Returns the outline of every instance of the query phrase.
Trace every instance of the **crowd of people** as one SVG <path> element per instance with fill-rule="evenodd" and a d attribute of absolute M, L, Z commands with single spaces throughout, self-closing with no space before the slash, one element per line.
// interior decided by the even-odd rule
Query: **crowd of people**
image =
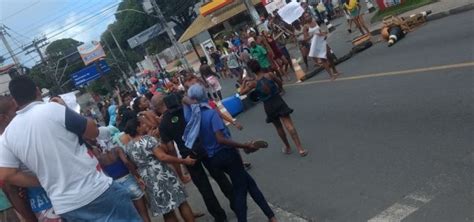
<path fill-rule="evenodd" d="M 221 40 L 220 44 L 215 47 L 206 48 L 210 61 L 205 57 L 201 58 L 201 65 L 200 72 L 210 88 L 213 98 L 217 100 L 222 99 L 220 95 L 221 87 L 218 79 L 225 78 L 237 78 L 237 82 L 241 85 L 243 77 L 250 71 L 247 65 L 250 59 L 257 60 L 262 69 L 273 72 L 281 81 L 291 81 L 290 68 L 294 70 L 294 61 L 287 48 L 287 44 L 295 43 L 300 50 L 302 60 L 308 69 L 309 61 L 313 60 L 315 65 L 323 67 L 328 72 L 330 79 L 334 80 L 340 75 L 334 64 L 336 57 L 327 42 L 328 31 L 320 26 L 327 20 L 345 13 L 351 28 L 353 22 L 359 28 L 362 34 L 369 32 L 362 18 L 361 7 L 357 0 L 342 0 L 340 1 L 322 1 L 313 6 L 304 2 L 299 5 L 305 10 L 302 16 L 291 24 L 286 24 L 277 12 L 262 17 L 262 25 L 258 28 L 247 25 L 238 32 L 227 33 Z"/>
<path fill-rule="evenodd" d="M 340 74 L 334 64 L 335 57 L 327 42 L 327 33 L 321 27 L 320 11 L 303 2 L 304 15 L 292 24 L 285 24 L 277 13 L 267 16 L 263 28 L 246 27 L 239 32 L 225 37 L 223 46 L 208 48 L 212 63 L 202 57 L 199 75 L 185 70 L 172 77 L 152 77 L 139 86 L 138 92 L 116 90 L 111 97 L 98 103 L 101 118 L 88 112 L 82 115 L 73 110 L 57 95 L 44 102 L 35 83 L 26 76 L 15 77 L 9 84 L 10 96 L 0 96 L 0 212 L 0 221 L 40 221 L 47 222 L 70 221 L 151 221 L 151 216 L 162 216 L 166 222 L 178 221 L 178 212 L 183 220 L 190 222 L 204 215 L 191 209 L 183 184 L 191 182 L 196 186 L 210 215 L 217 221 L 227 221 L 228 216 L 216 196 L 206 172 L 212 177 L 228 200 L 229 205 L 239 222 L 247 221 L 247 192 L 271 222 L 278 221 L 254 179 L 246 171 L 251 165 L 243 160 L 241 152 L 249 154 L 268 147 L 268 143 L 263 140 L 239 142 L 233 140 L 226 123 L 242 130 L 242 126 L 219 108 L 218 101 L 223 99 L 220 78 L 236 78 L 240 94 L 247 94 L 252 100 L 263 102 L 267 123 L 273 124 L 284 146 L 281 153 L 292 154 L 292 149 L 286 133 L 291 137 L 301 158 L 309 154 L 301 142 L 296 128 L 290 116 L 293 111 L 282 98 L 284 80 L 291 80 L 289 68 L 293 69 L 292 58 L 286 47 L 287 43 L 293 41 L 298 45 L 304 62 L 308 67 L 309 57 L 317 64 L 325 68 L 332 80 Z M 344 6 L 363 33 L 364 29 L 354 10 L 359 8 L 356 0 L 346 0 Z"/>

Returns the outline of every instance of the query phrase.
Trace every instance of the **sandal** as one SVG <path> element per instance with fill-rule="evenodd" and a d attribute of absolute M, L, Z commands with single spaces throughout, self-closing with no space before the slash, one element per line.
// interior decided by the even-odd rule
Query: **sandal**
<path fill-rule="evenodd" d="M 283 148 L 282 151 L 283 154 L 290 155 L 292 152 L 291 148 L 287 150 L 286 148 Z"/>
<path fill-rule="evenodd" d="M 308 151 L 306 149 L 305 151 L 301 151 L 303 152 L 299 151 L 300 156 L 303 157 L 307 156 L 308 155 Z"/>
<path fill-rule="evenodd" d="M 199 212 L 197 212 L 193 214 L 194 218 L 199 218 L 205 216 L 205 213 Z"/>
<path fill-rule="evenodd" d="M 256 140 L 258 141 L 253 141 L 252 144 L 258 149 L 244 149 L 244 151 L 247 155 L 248 154 L 255 152 L 260 149 L 263 148 L 268 148 L 268 143 L 266 141 L 260 140 Z"/>
<path fill-rule="evenodd" d="M 260 149 L 261 148 L 268 148 L 268 146 L 269 146 L 267 142 L 263 140 L 256 140 L 258 141 L 254 141 L 252 142 L 254 146 Z"/>

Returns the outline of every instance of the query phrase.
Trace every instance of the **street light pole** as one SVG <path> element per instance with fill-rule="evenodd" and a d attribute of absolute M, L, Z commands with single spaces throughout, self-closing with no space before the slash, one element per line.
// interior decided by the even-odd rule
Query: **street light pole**
<path fill-rule="evenodd" d="M 166 32 L 172 44 L 178 53 L 179 58 L 183 64 L 185 68 L 189 70 L 191 67 L 187 60 L 186 60 L 183 52 L 181 47 L 178 43 L 174 35 L 174 34 L 166 21 L 163 14 L 156 1 L 157 0 L 151 0 L 151 2 L 157 14 L 159 21 L 165 29 Z"/>

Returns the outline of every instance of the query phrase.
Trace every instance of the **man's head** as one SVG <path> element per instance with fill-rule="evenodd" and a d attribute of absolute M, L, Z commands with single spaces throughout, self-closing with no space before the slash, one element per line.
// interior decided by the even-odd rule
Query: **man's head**
<path fill-rule="evenodd" d="M 17 109 L 17 105 L 11 96 L 0 96 L 0 131 L 2 131 L 3 132 L 6 127 L 10 122 L 12 120 L 16 113 L 15 113 Z"/>
<path fill-rule="evenodd" d="M 252 41 L 250 44 L 251 49 L 252 48 L 255 48 L 257 45 L 255 41 Z"/>
<path fill-rule="evenodd" d="M 19 107 L 20 106 L 24 106 L 34 101 L 41 100 L 41 93 L 34 81 L 29 78 L 30 77 L 24 76 L 19 76 L 10 81 L 9 85 L 9 89 L 11 94 L 15 100 Z"/>
<path fill-rule="evenodd" d="M 190 87 L 194 84 L 199 83 L 199 78 L 198 80 L 197 76 L 193 75 L 190 75 L 186 77 L 184 81 L 184 85 L 185 89 L 189 89 L 189 87 Z"/>
<path fill-rule="evenodd" d="M 188 89 L 187 93 L 190 98 L 200 103 L 207 102 L 208 100 L 208 98 L 204 87 L 200 84 L 194 84 Z"/>
<path fill-rule="evenodd" d="M 167 109 L 164 103 L 164 95 L 160 93 L 161 94 L 154 95 L 151 100 L 150 102 L 152 110 L 158 115 L 161 116 Z"/>
<path fill-rule="evenodd" d="M 124 93 L 122 96 L 124 105 L 128 107 L 128 105 L 129 107 L 133 99 L 132 94 L 128 92 Z"/>

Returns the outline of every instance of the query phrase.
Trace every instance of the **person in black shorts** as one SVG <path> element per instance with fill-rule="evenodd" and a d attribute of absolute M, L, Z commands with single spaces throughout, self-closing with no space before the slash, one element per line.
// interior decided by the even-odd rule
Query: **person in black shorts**
<path fill-rule="evenodd" d="M 184 158 L 190 156 L 198 161 L 192 166 L 187 166 L 188 171 L 194 184 L 195 184 L 202 196 L 209 213 L 214 217 L 217 222 L 227 221 L 227 217 L 225 212 L 214 193 L 206 173 L 204 167 L 208 170 L 211 176 L 218 184 L 221 190 L 231 203 L 231 208 L 234 209 L 233 204 L 233 191 L 231 182 L 222 171 L 211 167 L 206 162 L 207 156 L 206 152 L 199 142 L 196 142 L 192 149 L 188 149 L 182 139 L 185 129 L 186 123 L 180 97 L 174 93 L 167 96 L 155 95 L 151 101 L 152 108 L 157 114 L 161 116 L 161 122 L 159 127 L 161 139 L 161 146 L 166 150 L 174 153 L 174 143 L 176 143 L 181 156 Z"/>
<path fill-rule="evenodd" d="M 309 152 L 302 147 L 299 136 L 291 118 L 290 115 L 293 111 L 282 98 L 280 94 L 283 88 L 281 80 L 272 73 L 262 70 L 257 60 L 249 60 L 248 66 L 257 76 L 256 80 L 251 80 L 245 83 L 241 89 L 241 94 L 247 94 L 254 90 L 252 93 L 252 97 L 258 97 L 259 100 L 263 101 L 265 112 L 267 115 L 266 123 L 273 123 L 280 137 L 285 145 L 283 153 L 287 154 L 291 154 L 291 148 L 285 132 L 285 127 L 293 140 L 300 155 L 304 158 Z"/>

